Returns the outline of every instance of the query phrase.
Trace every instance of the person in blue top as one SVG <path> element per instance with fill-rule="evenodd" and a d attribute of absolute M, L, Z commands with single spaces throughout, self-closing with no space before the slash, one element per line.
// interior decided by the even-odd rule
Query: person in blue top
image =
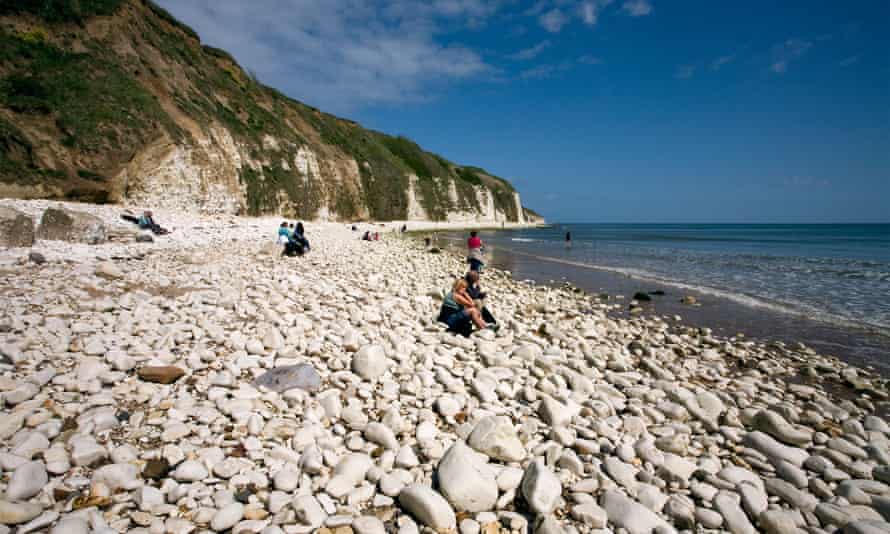
<path fill-rule="evenodd" d="M 158 235 L 166 234 L 170 232 L 163 228 L 154 221 L 152 212 L 149 210 L 145 210 L 138 220 L 138 225 L 140 229 L 147 229 Z"/>
<path fill-rule="evenodd" d="M 290 237 L 290 231 L 288 227 L 288 223 L 286 221 L 281 223 L 280 227 L 278 228 L 277 239 L 278 243 L 282 245 L 286 244 Z"/>

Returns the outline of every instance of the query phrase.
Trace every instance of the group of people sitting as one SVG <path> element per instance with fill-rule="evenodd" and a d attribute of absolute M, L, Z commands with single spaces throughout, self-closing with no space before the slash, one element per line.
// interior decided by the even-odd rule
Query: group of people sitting
<path fill-rule="evenodd" d="M 140 229 L 150 231 L 156 235 L 164 235 L 170 233 L 170 231 L 162 227 L 154 221 L 152 210 L 145 210 L 140 216 L 136 216 L 129 212 L 121 215 L 121 218 L 126 221 L 137 224 Z"/>
<path fill-rule="evenodd" d="M 301 256 L 311 249 L 309 241 L 305 236 L 305 230 L 302 222 L 298 222 L 295 227 L 293 223 L 288 223 L 284 220 L 281 224 L 278 230 L 278 243 L 284 246 L 282 255 L 289 256 Z"/>
<path fill-rule="evenodd" d="M 443 300 L 439 315 L 437 320 L 446 324 L 449 331 L 460 334 L 466 337 L 472 333 L 474 327 L 480 330 L 489 329 L 497 331 L 499 325 L 485 304 L 487 294 L 480 287 L 480 274 L 484 264 L 482 253 L 482 241 L 474 230 L 468 240 L 468 257 L 469 271 L 461 278 L 455 281 L 451 289 Z"/>

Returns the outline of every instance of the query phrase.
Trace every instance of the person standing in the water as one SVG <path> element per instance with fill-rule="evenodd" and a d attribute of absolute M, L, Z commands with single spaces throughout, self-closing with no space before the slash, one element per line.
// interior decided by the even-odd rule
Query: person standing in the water
<path fill-rule="evenodd" d="M 567 231 L 565 235 L 565 237 L 566 249 L 571 248 L 571 232 L 569 231 Z"/>

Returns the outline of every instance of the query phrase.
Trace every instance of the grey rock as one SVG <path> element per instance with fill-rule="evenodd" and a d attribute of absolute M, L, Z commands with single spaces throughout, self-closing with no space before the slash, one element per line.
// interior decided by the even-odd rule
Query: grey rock
<path fill-rule="evenodd" d="M 746 433 L 744 440 L 745 444 L 760 452 L 766 456 L 772 461 L 784 460 L 798 467 L 802 466 L 810 455 L 804 450 L 799 448 L 787 446 L 780 443 L 767 434 L 759 431 Z"/>
<path fill-rule="evenodd" d="M 375 380 L 385 373 L 389 367 L 390 363 L 385 354 L 383 347 L 376 345 L 365 345 L 354 354 L 351 365 L 352 371 L 364 379 L 370 381 Z"/>
<path fill-rule="evenodd" d="M 457 511 L 479 512 L 493 509 L 498 498 L 498 486 L 494 472 L 478 454 L 461 441 L 457 441 L 446 452 L 438 464 L 436 472 L 438 477 L 439 487 L 442 494 Z"/>
<path fill-rule="evenodd" d="M 33 245 L 35 240 L 34 222 L 32 218 L 17 210 L 6 206 L 0 206 L 0 247 L 29 247 Z"/>
<path fill-rule="evenodd" d="M 886 534 L 890 533 L 890 523 L 880 521 L 866 520 L 858 520 L 847 524 L 842 530 L 843 534 Z"/>
<path fill-rule="evenodd" d="M 63 209 L 49 208 L 42 215 L 36 234 L 37 239 L 64 241 L 83 243 L 94 245 L 104 243 L 107 239 L 106 227 L 103 221 L 97 217 L 86 213 Z"/>
<path fill-rule="evenodd" d="M 741 507 L 737 496 L 728 492 L 722 491 L 714 498 L 714 505 L 716 510 L 723 516 L 727 529 L 733 534 L 756 534 L 756 530 Z"/>
<path fill-rule="evenodd" d="M 311 392 L 317 391 L 321 384 L 321 378 L 313 366 L 308 364 L 303 363 L 289 366 L 276 367 L 268 371 L 257 378 L 254 383 L 258 387 L 264 387 L 280 393 L 293 389 L 300 389 Z"/>
<path fill-rule="evenodd" d="M 492 458 L 506 462 L 520 462 L 526 457 L 526 451 L 515 430 L 509 418 L 505 416 L 490 416 L 481 419 L 473 429 L 468 439 L 468 445 L 474 449 L 487 455 Z"/>
<path fill-rule="evenodd" d="M 755 415 L 751 425 L 756 429 L 769 434 L 780 441 L 790 445 L 800 446 L 809 443 L 812 439 L 813 431 L 807 428 L 794 425 L 783 418 L 780 414 L 770 410 L 762 410 Z"/>
<path fill-rule="evenodd" d="M 619 527 L 625 528 L 630 534 L 648 534 L 658 528 L 667 532 L 675 531 L 665 520 L 641 504 L 632 500 L 618 491 L 607 491 L 603 496 L 601 504 L 608 516 L 609 522 Z"/>
<path fill-rule="evenodd" d="M 43 461 L 31 461 L 23 464 L 14 470 L 10 479 L 6 491 L 6 498 L 13 501 L 21 501 L 29 499 L 40 492 L 43 487 L 48 483 L 48 475 Z"/>
<path fill-rule="evenodd" d="M 432 528 L 442 530 L 456 528 L 456 515 L 448 503 L 443 497 L 428 486 L 414 484 L 404 488 L 400 493 L 398 498 L 400 505 L 419 521 L 423 524 Z"/>
<path fill-rule="evenodd" d="M 547 467 L 542 459 L 536 459 L 528 465 L 521 483 L 522 494 L 531 510 L 538 514 L 550 514 L 561 498 L 562 486 L 558 477 Z"/>
<path fill-rule="evenodd" d="M 776 478 L 769 478 L 765 480 L 765 487 L 768 494 L 777 496 L 792 506 L 805 511 L 812 512 L 818 503 L 818 499 L 812 495 L 798 489 L 786 481 Z"/>
<path fill-rule="evenodd" d="M 35 518 L 42 513 L 43 509 L 40 505 L 29 503 L 10 502 L 6 500 L 0 499 L 0 524 L 7 525 L 15 525 L 27 522 Z"/>
<path fill-rule="evenodd" d="M 758 519 L 760 525 L 763 530 L 769 534 L 796 534 L 805 532 L 800 527 L 804 526 L 805 522 L 802 516 L 797 512 L 781 510 L 768 510 L 761 514 Z"/>

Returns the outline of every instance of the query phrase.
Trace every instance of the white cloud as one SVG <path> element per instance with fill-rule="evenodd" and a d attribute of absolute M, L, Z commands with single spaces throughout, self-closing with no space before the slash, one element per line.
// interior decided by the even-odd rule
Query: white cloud
<path fill-rule="evenodd" d="M 710 67 L 714 70 L 719 70 L 722 66 L 734 61 L 738 55 L 735 54 L 728 55 L 722 56 L 713 60 Z"/>
<path fill-rule="evenodd" d="M 651 3 L 647 0 L 627 0 L 622 4 L 622 9 L 631 16 L 636 17 L 649 15 L 653 10 Z"/>
<path fill-rule="evenodd" d="M 344 112 L 363 105 L 423 100 L 444 85 L 491 72 L 492 68 L 479 53 L 458 43 L 445 43 L 443 38 L 450 30 L 479 24 L 499 10 L 501 2 L 486 0 L 434 0 L 428 3 L 409 0 L 383 0 L 373 6 L 363 0 L 306 0 L 297 2 L 293 9 L 283 9 L 278 0 L 188 0 L 158 0 L 161 5 L 198 32 L 204 42 L 231 52 L 245 68 L 255 72 L 261 81 L 308 103 L 329 111 Z"/>
<path fill-rule="evenodd" d="M 590 0 L 579 3 L 578 10 L 581 18 L 584 23 L 590 26 L 595 25 L 598 21 L 601 10 L 611 4 L 613 0 Z"/>
<path fill-rule="evenodd" d="M 554 8 L 541 15 L 538 20 L 542 27 L 549 32 L 554 33 L 560 32 L 563 26 L 569 22 L 568 18 L 559 8 Z"/>
<path fill-rule="evenodd" d="M 522 61 L 534 59 L 537 56 L 552 45 L 551 41 L 545 40 L 531 47 L 523 49 L 509 56 L 510 59 L 515 60 Z"/>
<path fill-rule="evenodd" d="M 839 62 L 840 67 L 847 67 L 852 65 L 858 63 L 859 59 L 859 55 L 855 55 L 846 58 Z"/>
<path fill-rule="evenodd" d="M 781 74 L 786 72 L 789 64 L 803 56 L 812 46 L 812 42 L 792 38 L 774 46 L 773 49 L 773 60 L 770 68 L 774 73 Z"/>

